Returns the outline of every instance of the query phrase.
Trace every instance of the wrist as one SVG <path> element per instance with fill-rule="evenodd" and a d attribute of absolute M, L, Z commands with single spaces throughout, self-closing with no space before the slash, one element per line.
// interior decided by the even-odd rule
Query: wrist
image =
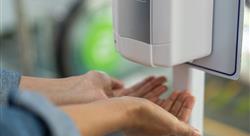
<path fill-rule="evenodd" d="M 134 128 L 140 127 L 141 122 L 140 117 L 141 119 L 145 111 L 146 113 L 149 102 L 148 100 L 139 98 L 129 97 L 125 96 L 127 97 L 121 97 L 119 98 L 123 100 L 123 107 L 122 105 L 125 114 L 124 117 L 126 120 L 125 126 L 123 126 L 123 130 L 125 130 L 125 131 L 129 129 Z"/>
<path fill-rule="evenodd" d="M 57 79 L 39 78 L 33 77 L 28 77 L 22 76 L 21 79 L 20 84 L 19 86 L 21 90 L 27 90 L 36 92 L 44 96 L 50 100 L 54 103 L 59 105 L 64 104 L 69 102 L 67 101 L 71 101 L 70 96 L 67 95 L 72 95 L 68 93 L 68 87 L 73 85 L 71 81 L 67 78 Z"/>
<path fill-rule="evenodd" d="M 110 112 L 110 114 L 114 114 L 115 113 L 117 115 L 112 116 L 114 124 L 117 126 L 118 130 L 126 130 L 127 128 L 131 128 L 133 125 L 134 124 L 133 121 L 136 117 L 134 117 L 138 114 L 136 114 L 137 108 L 135 107 L 138 107 L 137 104 L 134 104 L 127 100 L 129 99 L 121 97 L 119 98 L 112 98 L 106 101 L 109 101 L 109 106 L 107 106 Z M 114 117 L 118 116 L 117 117 L 117 118 Z"/>
<path fill-rule="evenodd" d="M 61 107 L 69 116 L 74 122 L 82 134 L 87 135 L 95 136 L 104 135 L 111 134 L 109 133 L 125 130 L 125 128 L 129 125 L 129 121 L 130 117 L 126 114 L 131 110 L 128 110 L 127 106 L 122 100 L 118 99 L 110 99 L 108 100 L 104 100 L 88 104 L 73 105 L 65 106 Z"/>

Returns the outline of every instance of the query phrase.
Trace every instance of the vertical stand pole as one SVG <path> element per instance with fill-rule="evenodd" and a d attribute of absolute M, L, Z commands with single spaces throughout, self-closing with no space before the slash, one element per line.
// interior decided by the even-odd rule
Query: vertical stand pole
<path fill-rule="evenodd" d="M 205 80 L 205 73 L 202 71 L 191 68 L 187 65 L 185 64 L 183 65 L 182 65 L 174 67 L 173 73 L 174 81 L 173 86 L 175 90 L 189 90 L 196 98 L 196 102 L 190 121 L 190 125 L 198 129 L 203 135 L 204 130 L 203 130 L 204 110 L 204 100 Z"/>

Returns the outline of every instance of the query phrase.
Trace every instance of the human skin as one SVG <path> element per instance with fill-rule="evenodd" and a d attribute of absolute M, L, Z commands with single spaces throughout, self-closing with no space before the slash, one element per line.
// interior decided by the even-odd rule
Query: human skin
<path fill-rule="evenodd" d="M 136 84 L 130 87 L 124 87 L 123 83 L 120 81 L 111 77 L 106 74 L 101 72 L 92 71 L 83 75 L 70 77 L 66 78 L 54 79 L 40 78 L 23 76 L 21 79 L 20 86 L 21 90 L 29 90 L 37 92 L 44 96 L 48 98 L 53 102 L 58 105 L 76 104 L 87 103 L 93 102 L 93 101 L 105 99 L 113 97 L 128 96 L 140 97 L 148 99 L 154 102 L 156 102 L 161 94 L 167 91 L 167 88 L 165 84 L 167 80 L 164 76 L 157 77 L 151 76 Z"/>
<path fill-rule="evenodd" d="M 175 91 L 167 98 L 163 100 L 158 101 L 156 104 L 157 104 L 163 108 L 163 109 L 177 118 L 178 118 L 178 120 L 184 123 L 188 124 L 188 122 L 192 112 L 194 106 L 195 100 L 194 96 L 191 95 L 189 91 L 180 91 L 182 92 Z M 126 135 L 129 136 L 151 136 L 144 133 L 142 132 L 144 131 L 125 131 Z M 197 134 L 200 132 L 196 129 L 194 129 Z M 175 112 L 176 111 L 178 112 Z"/>
<path fill-rule="evenodd" d="M 99 111 L 104 114 L 106 109 L 98 108 L 91 104 L 84 105 L 80 105 L 82 103 L 84 104 L 100 100 L 104 100 L 108 98 L 117 97 L 127 96 L 142 97 L 147 99 L 157 104 L 167 111 L 166 113 L 170 114 L 172 116 L 178 117 L 180 121 L 187 122 L 192 110 L 194 101 L 193 97 L 190 93 L 186 92 L 174 92 L 168 99 L 162 100 L 159 99 L 159 96 L 167 90 L 167 87 L 164 85 L 166 81 L 166 77 L 157 77 L 151 76 L 136 84 L 131 87 L 127 88 L 124 87 L 122 82 L 118 80 L 114 79 L 103 73 L 92 71 L 84 75 L 60 79 L 47 79 L 27 77 L 22 77 L 21 83 L 20 87 L 24 89 L 35 90 L 47 97 L 56 104 L 60 105 L 75 104 L 79 104 L 77 105 L 72 105 L 68 107 L 63 107 L 63 109 L 67 108 L 66 112 L 76 121 L 77 126 L 83 125 L 77 123 L 83 117 L 79 116 L 79 112 L 86 117 L 91 117 L 86 120 L 94 121 L 91 119 L 93 118 L 95 123 L 102 123 L 103 117 L 100 118 L 93 116 Z M 100 132 L 104 133 L 113 130 L 120 130 L 119 124 L 115 124 L 123 121 L 117 120 L 116 116 L 109 117 L 105 117 L 107 123 L 103 123 L 108 125 L 109 121 L 111 125 L 100 126 L 102 125 L 100 124 L 97 125 L 102 127 L 100 127 Z M 141 136 L 139 135 L 147 136 L 147 134 L 142 134 L 143 131 L 139 131 L 127 129 L 125 132 L 128 136 Z M 88 107 L 87 109 L 93 109 L 92 114 L 88 114 L 84 107 Z M 87 132 L 92 130 L 91 128 L 87 128 L 83 127 Z M 113 111 L 106 115 L 113 115 L 114 113 Z M 112 105 L 110 111 L 114 108 L 118 115 L 118 113 Z M 79 109 L 83 109 L 82 111 L 78 111 Z M 124 122 L 120 124 L 127 124 Z"/>
<path fill-rule="evenodd" d="M 120 97 L 118 98 L 113 98 L 105 100 L 102 100 L 87 104 L 71 105 L 61 107 L 64 112 L 69 115 L 76 125 L 82 135 L 91 136 L 102 136 L 114 132 L 119 131 L 123 131 L 129 136 L 166 136 L 170 135 L 187 136 L 198 136 L 200 135 L 198 131 L 190 126 L 180 119 L 177 118 L 173 115 L 162 108 L 145 99 L 138 98 L 132 97 Z M 184 115 L 184 113 L 187 119 L 189 115 L 186 111 L 190 105 L 192 108 L 192 104 L 188 103 L 184 104 L 185 103 L 183 100 L 183 106 L 179 107 L 184 110 L 180 110 L 179 114 Z M 174 103 L 178 100 L 176 97 L 175 101 L 171 107 L 175 107 Z M 186 97 L 186 101 L 190 101 L 190 97 Z"/>

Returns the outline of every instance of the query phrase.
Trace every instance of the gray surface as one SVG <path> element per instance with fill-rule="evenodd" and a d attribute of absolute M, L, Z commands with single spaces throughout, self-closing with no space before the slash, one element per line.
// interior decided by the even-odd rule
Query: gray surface
<path fill-rule="evenodd" d="M 214 16 L 213 49 L 212 55 L 203 59 L 198 60 L 191 64 L 199 66 L 201 69 L 205 69 L 208 73 L 213 73 L 211 74 L 219 73 L 221 77 L 222 76 L 230 78 L 230 77 L 235 78 L 234 76 L 238 76 L 240 71 L 240 67 L 237 66 L 240 65 L 241 42 L 242 32 L 242 26 L 243 22 L 242 15 L 244 14 L 240 13 L 244 10 L 244 0 L 215 0 Z M 239 15 L 241 15 L 241 18 L 239 18 Z M 236 57 L 237 55 L 238 53 L 238 57 Z M 240 11 L 239 9 L 240 6 Z"/>

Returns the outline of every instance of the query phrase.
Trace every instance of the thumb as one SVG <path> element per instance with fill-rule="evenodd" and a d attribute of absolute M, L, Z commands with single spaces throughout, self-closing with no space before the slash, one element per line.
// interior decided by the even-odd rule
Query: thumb
<path fill-rule="evenodd" d="M 105 89 L 112 90 L 117 90 L 123 88 L 124 86 L 123 82 L 119 80 L 109 76 L 108 74 L 102 71 L 96 71 L 98 72 L 102 75 L 103 81 L 106 82 L 105 87 L 108 87 Z"/>
<path fill-rule="evenodd" d="M 124 88 L 124 83 L 121 81 L 117 79 L 111 77 L 111 85 L 113 90 L 116 90 Z"/>
<path fill-rule="evenodd" d="M 176 126 L 176 128 L 177 126 L 176 131 L 175 133 L 179 136 L 201 136 L 201 133 L 199 132 L 200 131 L 187 124 L 183 122 L 178 122 L 180 123 Z"/>

